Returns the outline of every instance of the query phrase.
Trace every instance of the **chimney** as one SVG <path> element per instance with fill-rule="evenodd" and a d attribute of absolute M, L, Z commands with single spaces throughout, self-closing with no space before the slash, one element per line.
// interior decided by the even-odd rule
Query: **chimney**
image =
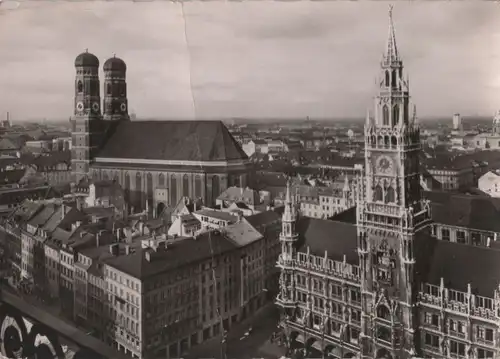
<path fill-rule="evenodd" d="M 238 222 L 241 222 L 243 218 L 243 213 L 240 211 L 239 210 L 237 214 L 238 216 Z"/>
<path fill-rule="evenodd" d="M 64 203 L 62 203 L 61 206 L 61 221 L 65 219 L 64 218 L 66 213 L 66 207 Z"/>
<path fill-rule="evenodd" d="M 96 247 L 99 247 L 100 245 L 100 231 L 99 231 L 96 236 Z"/>
<path fill-rule="evenodd" d="M 120 241 L 120 228 L 117 228 L 115 231 L 116 240 L 119 241 Z"/>
<path fill-rule="evenodd" d="M 127 245 L 125 247 L 125 254 L 128 255 L 130 254 L 130 247 L 131 246 Z"/>

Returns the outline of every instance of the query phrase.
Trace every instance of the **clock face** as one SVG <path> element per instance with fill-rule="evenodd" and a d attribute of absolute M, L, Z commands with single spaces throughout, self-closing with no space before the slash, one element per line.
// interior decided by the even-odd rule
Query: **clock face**
<path fill-rule="evenodd" d="M 98 112 L 99 110 L 99 103 L 95 102 L 92 104 L 92 108 L 94 112 Z"/>
<path fill-rule="evenodd" d="M 76 106 L 76 109 L 79 111 L 83 111 L 84 107 L 83 102 L 78 102 Z"/>
<path fill-rule="evenodd" d="M 127 106 L 125 105 L 127 104 L 123 103 L 120 105 L 120 110 L 124 112 L 125 111 L 126 111 Z"/>
<path fill-rule="evenodd" d="M 377 169 L 380 173 L 387 174 L 392 173 L 393 169 L 393 162 L 391 158 L 386 156 L 383 156 L 379 158 L 377 162 Z"/>

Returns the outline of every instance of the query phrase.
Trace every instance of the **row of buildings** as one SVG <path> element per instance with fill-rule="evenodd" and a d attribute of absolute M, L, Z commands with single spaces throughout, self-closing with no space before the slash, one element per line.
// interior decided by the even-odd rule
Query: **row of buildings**
<path fill-rule="evenodd" d="M 267 210 L 245 217 L 207 208 L 198 208 L 183 200 L 171 214 L 173 223 L 195 222 L 196 229 L 183 235 L 175 225 L 162 225 L 166 218 L 147 218 L 144 213 L 128 215 L 114 205 L 96 206 L 97 200 L 86 197 L 84 201 L 68 198 L 64 200 L 25 201 L 2 223 L 1 234 L 7 237 L 5 251 L 11 266 L 25 284 L 49 303 L 58 303 L 60 312 L 111 346 L 134 357 L 179 357 L 192 346 L 218 335 L 249 315 L 273 298 L 277 291 L 277 269 L 275 265 L 280 249 L 278 238 L 281 220 L 280 210 Z M 226 221 L 220 215 L 228 217 Z"/>

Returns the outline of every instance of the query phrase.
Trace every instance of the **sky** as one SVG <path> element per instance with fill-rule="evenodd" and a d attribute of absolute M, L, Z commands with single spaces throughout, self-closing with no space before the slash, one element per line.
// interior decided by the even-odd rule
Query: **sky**
<path fill-rule="evenodd" d="M 4 0 L 0 7 L 0 118 L 9 110 L 13 119 L 66 119 L 73 114 L 74 78 L 74 58 L 87 48 L 103 62 L 114 54 L 127 62 L 129 108 L 140 118 L 186 119 L 199 118 L 306 118 L 330 118 L 363 117 L 372 106 L 377 90 L 375 83 L 388 32 L 388 3 L 381 1 L 289 1 L 215 1 L 175 3 L 166 1 L 144 2 L 118 1 L 22 1 Z M 478 115 L 492 116 L 500 107 L 500 5 L 493 2 L 453 2 L 396 1 L 393 13 L 398 48 L 410 79 L 410 93 L 420 116 L 450 116 L 457 111 L 465 116 Z"/>

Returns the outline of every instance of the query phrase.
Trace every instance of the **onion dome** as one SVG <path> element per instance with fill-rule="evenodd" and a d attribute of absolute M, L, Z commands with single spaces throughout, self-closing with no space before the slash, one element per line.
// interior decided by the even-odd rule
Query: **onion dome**
<path fill-rule="evenodd" d="M 75 60 L 75 67 L 99 67 L 99 61 L 97 57 L 91 53 L 89 53 L 87 49 L 86 51 L 77 56 Z"/>
<path fill-rule="evenodd" d="M 127 69 L 125 62 L 121 59 L 115 56 L 111 57 L 113 58 L 110 58 L 105 62 L 103 67 L 104 71 L 115 71 L 126 72 L 126 67 Z"/>

